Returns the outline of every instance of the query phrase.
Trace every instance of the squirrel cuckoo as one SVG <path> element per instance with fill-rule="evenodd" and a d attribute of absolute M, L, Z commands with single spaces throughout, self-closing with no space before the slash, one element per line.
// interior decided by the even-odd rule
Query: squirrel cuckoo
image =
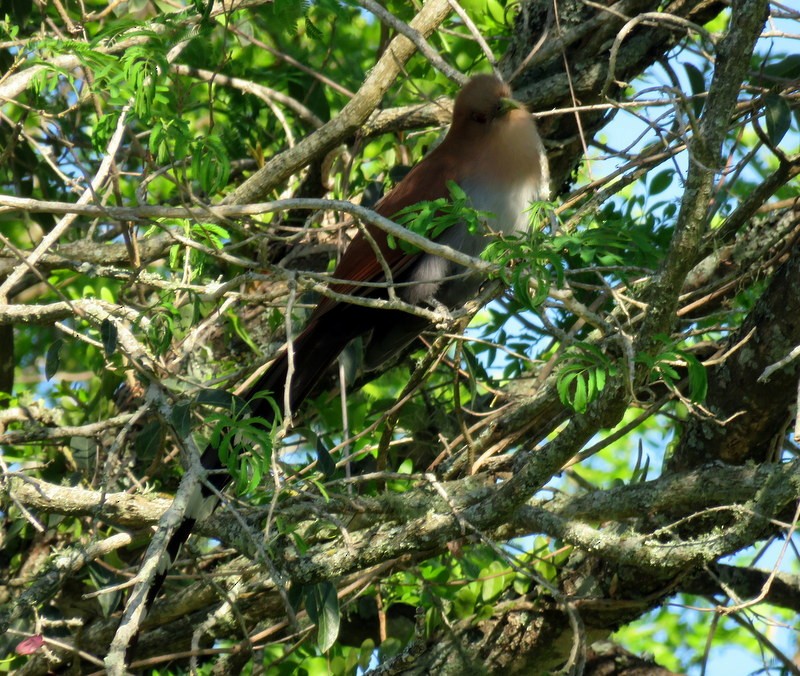
<path fill-rule="evenodd" d="M 547 199 L 549 191 L 548 167 L 544 149 L 532 117 L 511 97 L 508 86 L 492 75 L 476 75 L 463 87 L 455 102 L 451 127 L 443 141 L 408 173 L 374 208 L 377 213 L 390 218 L 409 205 L 449 196 L 448 182 L 453 181 L 465 191 L 473 208 L 491 213 L 487 232 L 510 234 L 527 230 L 529 220 L 526 211 L 531 201 Z M 429 325 L 425 319 L 401 311 L 364 307 L 325 298 L 319 303 L 304 329 L 292 343 L 294 369 L 289 386 L 289 410 L 293 414 L 351 340 L 364 336 L 366 344 L 365 365 L 371 369 L 399 352 Z M 411 304 L 436 303 L 454 309 L 472 298 L 483 280 L 474 273 L 453 277 L 466 271 L 448 260 L 423 252 L 410 254 L 399 247 L 390 248 L 385 232 L 372 225 L 365 226 L 373 243 L 360 231 L 346 249 L 332 277 L 344 281 L 331 286 L 337 292 L 378 298 L 387 296 L 385 289 L 361 284 L 385 281 L 384 264 L 390 269 L 399 297 Z M 273 407 L 262 398 L 252 399 L 258 393 L 268 392 L 282 408 L 288 369 L 287 351 L 283 352 L 246 394 L 252 413 L 269 421 L 274 419 Z M 215 507 L 218 499 L 207 486 L 200 484 L 196 498 L 166 547 L 171 562 L 176 558 L 197 519 L 205 518 Z M 465 224 L 456 224 L 445 230 L 437 241 L 473 256 L 479 254 L 488 242 L 484 235 L 469 232 Z M 217 448 L 209 445 L 201 457 L 202 465 L 210 471 L 222 468 Z M 164 580 L 169 562 L 164 560 L 145 604 L 148 609 Z M 224 472 L 212 472 L 207 481 L 220 491 L 231 478 Z M 383 264 L 375 254 L 375 245 L 383 258 Z"/>

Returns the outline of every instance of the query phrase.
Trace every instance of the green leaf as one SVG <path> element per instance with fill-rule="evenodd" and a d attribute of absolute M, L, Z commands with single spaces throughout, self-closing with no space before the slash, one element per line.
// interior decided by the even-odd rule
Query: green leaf
<path fill-rule="evenodd" d="M 244 399 L 224 390 L 208 388 L 199 391 L 195 398 L 195 403 L 225 408 L 231 410 L 240 410 L 247 405 Z"/>
<path fill-rule="evenodd" d="M 585 413 L 588 403 L 588 397 L 586 379 L 584 374 L 578 374 L 575 380 L 575 389 L 573 399 L 573 408 L 579 413 Z"/>
<path fill-rule="evenodd" d="M 59 338 L 52 343 L 48 349 L 45 361 L 45 375 L 48 382 L 56 373 L 60 366 L 60 355 L 64 342 L 63 340 Z"/>
<path fill-rule="evenodd" d="M 607 373 L 605 369 L 599 368 L 594 371 L 594 375 L 597 393 L 601 392 L 604 388 L 606 383 Z"/>
<path fill-rule="evenodd" d="M 317 645 L 322 652 L 327 652 L 334 644 L 338 637 L 340 622 L 340 612 L 338 599 L 335 586 L 329 580 L 306 588 L 306 609 L 312 622 L 317 625 Z"/>
<path fill-rule="evenodd" d="M 662 361 L 658 363 L 658 369 L 660 374 L 665 381 L 670 384 L 673 384 L 679 380 L 680 376 L 677 370 L 672 365 Z"/>
<path fill-rule="evenodd" d="M 650 183 L 649 194 L 652 196 L 659 194 L 665 190 L 671 185 L 674 175 L 674 170 L 670 169 L 667 169 L 654 176 Z"/>
<path fill-rule="evenodd" d="M 571 406 L 570 385 L 577 375 L 576 373 L 569 373 L 561 372 L 557 380 L 557 389 L 560 401 L 567 406 Z"/>
<path fill-rule="evenodd" d="M 785 100 L 777 94 L 771 93 L 765 97 L 765 114 L 767 134 L 773 147 L 777 147 L 790 128 L 791 124 L 791 111 Z"/>
<path fill-rule="evenodd" d="M 126 82 L 134 100 L 134 110 L 137 116 L 145 122 L 149 122 L 153 113 L 158 83 L 162 73 L 168 72 L 169 68 L 163 53 L 157 48 L 157 44 L 149 44 L 147 46 L 137 45 L 130 47 L 122 54 L 120 61 Z M 129 6 L 130 11 L 137 11 Z M 155 43 L 159 40 L 153 39 Z"/>
<path fill-rule="evenodd" d="M 248 462 L 247 466 L 249 478 L 242 489 L 237 492 L 242 493 L 248 493 L 253 491 L 260 485 L 263 474 L 262 469 L 258 462 Z"/>
<path fill-rule="evenodd" d="M 101 286 L 99 290 L 99 294 L 100 299 L 104 301 L 112 304 L 116 302 L 116 297 L 113 291 L 107 286 Z"/>
<path fill-rule="evenodd" d="M 708 381 L 707 372 L 703 364 L 693 355 L 689 353 L 683 353 L 683 359 L 687 362 L 690 391 L 690 397 L 693 402 L 700 403 L 704 401 L 706 397 L 708 388 Z"/>
<path fill-rule="evenodd" d="M 256 354 L 260 354 L 260 350 L 249 334 L 239 315 L 233 311 L 229 311 L 226 316 L 237 336 Z"/>
<path fill-rule="evenodd" d="M 394 220 L 405 227 L 409 231 L 435 241 L 448 229 L 457 224 L 464 224 L 470 232 L 475 233 L 480 232 L 483 228 L 483 223 L 488 219 L 489 213 L 478 211 L 470 207 L 466 193 L 458 184 L 451 180 L 446 183 L 450 194 L 449 199 L 441 198 L 435 200 L 418 202 L 402 209 L 393 216 Z M 418 249 L 404 241 L 400 241 L 396 244 L 406 253 L 416 253 Z M 390 239 L 390 248 L 395 248 L 394 244 Z"/>
<path fill-rule="evenodd" d="M 771 78 L 793 80 L 800 78 L 800 54 L 791 54 L 787 55 L 775 55 L 775 60 L 764 68 L 763 74 Z"/>
<path fill-rule="evenodd" d="M 224 245 L 230 238 L 230 233 L 224 228 L 216 224 L 210 223 L 199 223 L 191 226 L 191 232 L 193 236 L 199 240 L 207 243 L 211 246 L 217 249 L 222 249 Z"/>
<path fill-rule="evenodd" d="M 158 163 L 162 164 L 183 159 L 186 155 L 191 141 L 188 124 L 185 120 L 177 119 L 160 119 L 152 124 L 149 142 L 151 153 L 155 156 Z"/>
<path fill-rule="evenodd" d="M 173 323 L 172 318 L 165 314 L 159 313 L 152 318 L 147 331 L 148 338 L 156 354 L 160 356 L 165 353 L 171 344 L 173 335 Z"/>
<path fill-rule="evenodd" d="M 113 112 L 103 115 L 97 122 L 93 130 L 91 139 L 93 148 L 99 153 L 104 153 L 116 127 L 119 116 L 119 112 Z"/>
<path fill-rule="evenodd" d="M 558 361 L 563 365 L 559 370 L 556 382 L 560 400 L 566 405 L 570 406 L 577 412 L 581 413 L 585 412 L 589 405 L 605 387 L 608 375 L 612 375 L 617 372 L 617 368 L 605 354 L 596 346 L 589 343 L 578 343 Z"/>
<path fill-rule="evenodd" d="M 101 321 L 100 331 L 101 339 L 105 352 L 108 357 L 112 356 L 116 350 L 118 333 L 116 325 L 106 318 Z"/>
<path fill-rule="evenodd" d="M 182 250 L 181 246 L 176 244 L 171 246 L 169 250 L 169 265 L 171 269 L 177 269 L 179 266 L 179 257 Z"/>
<path fill-rule="evenodd" d="M 189 435 L 191 428 L 191 404 L 187 401 L 181 401 L 174 405 L 170 416 L 170 420 L 178 436 L 182 439 Z"/>
<path fill-rule="evenodd" d="M 297 673 L 305 674 L 307 676 L 332 676 L 331 674 L 329 662 L 325 657 L 319 656 L 314 657 L 308 656 L 299 663 Z"/>
<path fill-rule="evenodd" d="M 496 0 L 487 0 L 487 10 L 490 17 L 498 24 L 502 26 L 506 23 L 504 10 L 500 3 Z"/>
<path fill-rule="evenodd" d="M 163 163 L 167 161 L 169 157 L 169 147 L 164 127 L 160 122 L 156 122 L 151 129 L 149 144 L 151 153 L 154 155 L 159 163 Z"/>
<path fill-rule="evenodd" d="M 215 135 L 210 135 L 194 141 L 192 155 L 192 166 L 193 174 L 204 192 L 212 194 L 223 188 L 227 183 L 230 174 L 231 164 L 227 150 L 221 139 Z"/>
<path fill-rule="evenodd" d="M 685 63 L 684 65 L 690 85 L 693 96 L 692 105 L 695 117 L 699 117 L 702 111 L 704 104 L 704 98 L 698 96 L 706 92 L 706 88 L 704 75 L 697 67 L 690 63 Z"/>
<path fill-rule="evenodd" d="M 95 563 L 91 563 L 88 567 L 89 576 L 93 584 L 94 589 L 104 589 L 113 585 L 117 580 L 111 571 Z M 118 605 L 122 598 L 122 592 L 119 588 L 114 591 L 106 589 L 106 593 L 100 594 L 96 598 L 102 613 L 105 618 L 109 618 Z"/>
<path fill-rule="evenodd" d="M 307 12 L 304 19 L 307 34 L 310 39 L 316 42 L 320 41 L 323 37 L 323 33 L 313 22 Z"/>
<path fill-rule="evenodd" d="M 518 573 L 515 577 L 513 583 L 513 588 L 516 593 L 521 596 L 527 594 L 530 589 L 531 581 L 530 577 Z"/>
<path fill-rule="evenodd" d="M 143 425 L 136 435 L 134 445 L 134 450 L 139 460 L 143 459 L 150 460 L 154 458 L 163 442 L 165 430 L 160 420 L 154 420 Z"/>
<path fill-rule="evenodd" d="M 331 478 L 335 473 L 336 469 L 336 465 L 332 457 L 325 446 L 321 438 L 317 437 L 316 451 L 317 455 L 317 468 L 322 472 L 326 479 Z"/>
<path fill-rule="evenodd" d="M 481 593 L 481 597 L 484 602 L 488 603 L 496 599 L 504 590 L 506 586 L 506 574 L 510 571 L 498 561 L 493 561 L 489 566 L 481 571 L 482 584 Z"/>

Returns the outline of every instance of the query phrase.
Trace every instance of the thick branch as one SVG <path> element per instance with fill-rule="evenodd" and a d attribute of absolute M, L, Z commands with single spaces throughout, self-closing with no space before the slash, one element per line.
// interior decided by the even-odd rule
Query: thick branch
<path fill-rule="evenodd" d="M 762 381 L 761 376 L 766 368 L 784 358 L 800 341 L 800 295 L 796 291 L 800 284 L 800 245 L 796 245 L 788 259 L 775 275 L 764 293 L 729 343 L 731 347 L 747 341 L 726 360 L 710 370 L 707 406 L 716 415 L 714 419 L 696 417 L 689 421 L 670 465 L 671 469 L 685 469 L 717 459 L 737 463 L 750 459 L 761 461 L 767 459 L 771 449 L 781 445 L 781 432 L 789 420 L 791 407 L 795 404 L 797 383 L 800 376 L 800 359 L 791 361 Z"/>
<path fill-rule="evenodd" d="M 288 150 L 273 158 L 243 184 L 225 202 L 229 204 L 245 204 L 260 201 L 291 176 L 306 166 L 315 158 L 323 156 L 343 141 L 355 135 L 378 106 L 383 96 L 390 88 L 406 63 L 416 51 L 415 45 L 405 36 L 399 35 L 394 38 L 357 93 L 335 118 Z M 428 37 L 450 13 L 451 8 L 447 0 L 429 0 L 409 25 L 424 38 Z"/>
<path fill-rule="evenodd" d="M 766 18 L 767 0 L 734 0 L 731 23 L 727 34 L 720 43 L 714 74 L 696 133 L 688 145 L 690 164 L 681 206 L 669 250 L 656 279 L 646 295 L 650 308 L 637 340 L 637 351 L 647 351 L 653 347 L 654 335 L 668 333 L 674 320 L 678 296 L 693 263 L 697 260 L 703 237 L 707 227 L 707 215 L 716 176 L 720 168 L 722 145 L 727 133 L 742 82 L 749 69 L 749 61 L 761 28 Z"/>

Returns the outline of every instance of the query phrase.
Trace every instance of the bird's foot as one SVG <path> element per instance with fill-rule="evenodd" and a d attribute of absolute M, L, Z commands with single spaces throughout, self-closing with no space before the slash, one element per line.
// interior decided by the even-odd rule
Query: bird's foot
<path fill-rule="evenodd" d="M 428 301 L 433 309 L 439 317 L 436 322 L 436 329 L 444 329 L 453 322 L 453 318 L 452 313 L 446 305 L 435 298 L 432 298 Z"/>

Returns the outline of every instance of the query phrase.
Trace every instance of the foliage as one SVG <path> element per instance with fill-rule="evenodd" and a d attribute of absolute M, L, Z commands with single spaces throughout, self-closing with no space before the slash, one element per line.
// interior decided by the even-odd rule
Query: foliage
<path fill-rule="evenodd" d="M 459 223 L 464 223 L 471 234 L 484 234 L 486 220 L 491 214 L 470 208 L 468 194 L 453 181 L 448 181 L 449 198 L 425 201 L 403 208 L 394 215 L 394 219 L 412 233 L 434 240 L 438 239 L 450 228 Z M 407 254 L 418 253 L 419 249 L 409 243 L 391 236 L 388 243 L 392 249 L 398 246 Z"/>

